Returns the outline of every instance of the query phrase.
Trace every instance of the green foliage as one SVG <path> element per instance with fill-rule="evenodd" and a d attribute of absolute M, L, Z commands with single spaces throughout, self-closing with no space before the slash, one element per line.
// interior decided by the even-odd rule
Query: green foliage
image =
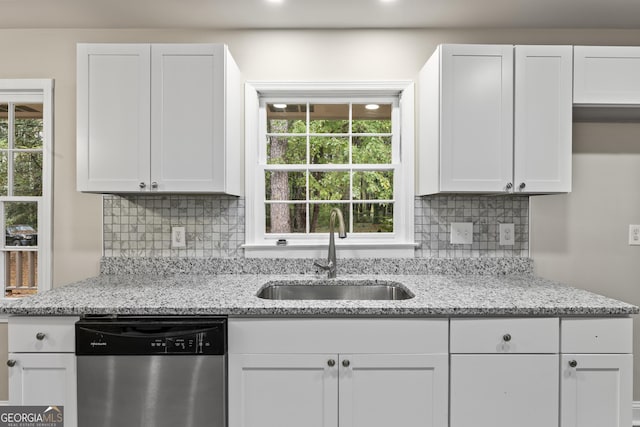
<path fill-rule="evenodd" d="M 21 118 L 16 120 L 15 129 L 9 130 L 7 118 L 0 119 L 0 195 L 23 196 L 42 196 L 42 137 L 43 123 L 42 119 L 29 119 Z M 5 221 L 7 225 L 22 224 L 28 224 L 37 229 L 38 222 L 37 213 L 37 202 L 5 202 Z M 14 147 L 9 147 L 9 131 L 14 131 Z M 8 188 L 10 172 L 12 173 L 13 181 L 12 189 Z M 10 156 L 12 156 L 12 170 L 10 171 Z"/>
<path fill-rule="evenodd" d="M 349 151 L 351 147 L 351 163 L 356 164 L 392 164 L 392 145 L 390 136 L 391 130 L 391 120 L 353 120 L 352 125 L 352 146 L 349 148 L 349 137 L 343 135 L 349 132 L 349 120 L 311 120 L 309 124 L 309 153 L 307 153 L 307 140 L 305 136 L 270 136 L 268 151 L 268 164 L 287 164 L 300 165 L 303 169 L 307 163 L 307 156 L 311 165 L 335 164 L 349 164 Z M 373 171 L 353 172 L 353 179 L 349 172 L 310 172 L 308 179 L 310 200 L 332 201 L 349 200 L 351 191 L 353 192 L 353 200 L 393 200 L 393 171 Z M 353 203 L 354 232 L 393 232 L 393 205 L 389 203 Z M 292 134 L 307 134 L 307 123 L 303 120 L 278 120 L 270 120 L 269 129 L 272 133 Z M 303 173 L 289 173 L 288 182 L 288 196 L 295 200 L 306 200 L 307 176 Z M 328 224 L 329 205 L 312 205 L 309 213 L 312 232 L 326 231 L 324 224 Z M 267 173 L 266 179 L 267 195 L 271 190 L 271 174 Z M 344 213 L 349 215 L 348 204 L 339 204 Z M 279 200 L 271 194 L 273 200 Z"/>

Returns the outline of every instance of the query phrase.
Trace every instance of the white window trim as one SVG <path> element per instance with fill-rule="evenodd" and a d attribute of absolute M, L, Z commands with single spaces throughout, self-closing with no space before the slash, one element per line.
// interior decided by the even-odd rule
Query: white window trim
<path fill-rule="evenodd" d="M 53 158 L 53 101 L 54 79 L 0 79 L 0 94 L 22 95 L 37 94 L 42 95 L 43 111 L 43 169 L 42 173 L 43 185 L 43 192 L 38 215 L 38 294 L 52 288 L 52 230 Z M 12 301 L 16 298 L 6 298 L 3 291 L 1 300 Z"/>
<path fill-rule="evenodd" d="M 272 258 L 277 257 L 300 258 L 320 258 L 326 256 L 328 240 L 328 234 L 320 235 L 318 239 L 310 238 L 288 240 L 287 246 L 277 246 L 275 240 L 263 239 L 264 218 L 256 216 L 256 207 L 263 203 L 264 189 L 256 187 L 259 157 L 257 146 L 259 140 L 260 104 L 260 97 L 281 97 L 306 95 L 327 97 L 390 96 L 399 96 L 401 152 L 401 174 L 396 179 L 401 189 L 396 200 L 403 208 L 402 216 L 396 219 L 404 225 L 392 236 L 361 235 L 357 238 L 336 239 L 340 257 L 354 258 L 371 257 L 397 258 L 413 257 L 416 245 L 414 241 L 414 148 L 415 144 L 414 121 L 414 83 L 410 81 L 377 81 L 355 82 L 246 82 L 245 87 L 245 136 L 246 230 L 246 241 L 244 247 L 246 258 Z"/>

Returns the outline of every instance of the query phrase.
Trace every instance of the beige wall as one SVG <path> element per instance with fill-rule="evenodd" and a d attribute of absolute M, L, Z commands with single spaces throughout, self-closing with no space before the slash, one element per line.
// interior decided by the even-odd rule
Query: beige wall
<path fill-rule="evenodd" d="M 416 79 L 419 70 L 438 43 L 484 43 L 640 45 L 640 31 L 552 30 L 448 31 L 431 30 L 257 31 L 92 30 L 0 30 L 0 78 L 52 78 L 56 80 L 55 107 L 54 260 L 54 287 L 97 274 L 101 252 L 101 200 L 100 196 L 79 194 L 75 190 L 75 43 L 81 42 L 227 42 L 246 78 L 251 80 L 362 79 Z M 640 192 L 639 125 L 577 125 L 574 182 L 575 191 L 569 195 L 536 197 L 532 201 L 532 253 L 539 274 L 640 305 L 638 248 L 625 247 L 626 228 L 629 223 L 640 223 Z M 636 378 L 636 399 L 640 401 L 640 373 Z M 640 346 L 640 327 L 635 342 Z"/>
<path fill-rule="evenodd" d="M 628 124 L 581 123 L 574 125 L 573 174 L 573 192 L 565 195 L 531 197 L 531 253 L 537 274 L 549 278 L 611 297 L 640 305 L 640 246 L 628 246 L 628 224 L 640 224 L 640 123 Z M 640 400 L 640 317 L 635 316 L 635 337 L 634 342 L 635 364 L 635 400 Z"/>

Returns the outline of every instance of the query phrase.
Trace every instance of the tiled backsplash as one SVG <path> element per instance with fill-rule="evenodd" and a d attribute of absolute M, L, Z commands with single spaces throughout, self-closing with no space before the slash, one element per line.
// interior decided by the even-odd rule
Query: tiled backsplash
<path fill-rule="evenodd" d="M 128 195 L 124 196 L 106 195 L 103 200 L 103 227 L 104 253 L 105 257 L 148 257 L 235 258 L 244 256 L 242 246 L 245 239 L 245 198 L 213 195 Z M 415 250 L 416 257 L 433 258 L 522 257 L 528 257 L 529 199 L 523 196 L 430 196 L 415 198 L 415 240 L 420 246 Z M 470 245 L 450 245 L 449 240 L 449 226 L 450 222 L 474 222 L 474 243 Z M 515 246 L 499 246 L 498 227 L 500 223 L 515 223 Z M 187 248 L 171 248 L 171 226 L 186 226 Z"/>

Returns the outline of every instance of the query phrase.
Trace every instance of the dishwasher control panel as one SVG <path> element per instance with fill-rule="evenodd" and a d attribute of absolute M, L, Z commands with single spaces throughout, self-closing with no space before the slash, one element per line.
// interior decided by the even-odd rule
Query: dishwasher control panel
<path fill-rule="evenodd" d="M 226 354 L 227 341 L 226 336 L 226 318 L 163 317 L 159 318 L 135 317 L 98 317 L 82 319 L 76 323 L 76 355 L 221 355 Z"/>

